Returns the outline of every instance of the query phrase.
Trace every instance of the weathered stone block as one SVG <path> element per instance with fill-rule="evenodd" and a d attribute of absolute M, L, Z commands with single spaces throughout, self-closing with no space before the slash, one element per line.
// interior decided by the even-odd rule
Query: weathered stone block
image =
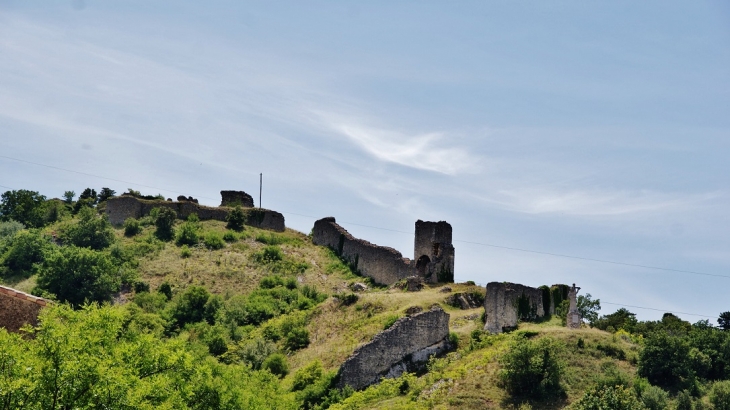
<path fill-rule="evenodd" d="M 24 293 L 8 287 L 0 286 L 0 327 L 7 329 L 10 332 L 17 332 L 22 326 L 29 324 L 33 326 L 37 325 L 37 318 L 39 313 L 42 308 L 51 303 L 48 300 Z"/>

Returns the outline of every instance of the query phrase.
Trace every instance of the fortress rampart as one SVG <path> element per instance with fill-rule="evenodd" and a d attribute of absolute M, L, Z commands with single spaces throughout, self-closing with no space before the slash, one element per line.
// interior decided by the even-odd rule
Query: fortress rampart
<path fill-rule="evenodd" d="M 415 260 L 404 258 L 402 254 L 393 248 L 380 246 L 371 243 L 354 237 L 336 222 L 335 217 L 328 217 L 316 221 L 313 228 L 313 244 L 327 246 L 334 250 L 336 254 L 346 260 L 352 267 L 363 275 L 369 277 L 379 284 L 389 285 L 411 276 L 418 276 L 431 283 L 442 282 L 453 282 L 454 256 L 454 249 L 451 243 L 451 226 L 445 222 L 425 222 L 420 220 L 416 222 L 416 236 L 414 250 Z"/>
<path fill-rule="evenodd" d="M 37 325 L 38 314 L 43 307 L 51 303 L 50 301 L 10 288 L 4 286 L 0 286 L 0 327 L 7 329 L 10 332 L 16 332 L 24 325 L 29 324 L 33 326 Z"/>
<path fill-rule="evenodd" d="M 124 195 L 108 199 L 105 211 L 111 223 L 115 225 L 120 225 L 128 218 L 138 218 L 148 215 L 153 208 L 164 207 L 174 210 L 180 219 L 184 219 L 192 213 L 196 213 L 201 220 L 216 220 L 225 221 L 229 213 L 233 208 L 225 206 L 215 207 L 204 206 L 192 201 L 178 201 L 148 200 L 125 194 Z M 281 213 L 266 209 L 245 207 L 241 209 L 245 216 L 245 225 L 281 232 L 285 231 L 285 219 Z M 237 191 L 221 191 L 229 193 Z M 239 193 L 246 195 L 243 191 Z"/>
<path fill-rule="evenodd" d="M 486 319 L 484 330 L 494 333 L 500 333 L 504 330 L 515 328 L 520 320 L 533 321 L 554 314 L 557 306 L 568 297 L 568 285 L 543 286 L 539 288 L 535 288 L 519 284 L 504 282 L 492 282 L 487 284 L 484 304 Z"/>

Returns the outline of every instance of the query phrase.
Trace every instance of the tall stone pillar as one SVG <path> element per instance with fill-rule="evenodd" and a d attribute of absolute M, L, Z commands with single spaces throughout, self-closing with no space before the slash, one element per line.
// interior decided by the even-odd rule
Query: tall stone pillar
<path fill-rule="evenodd" d="M 569 305 L 569 311 L 567 315 L 567 327 L 573 329 L 579 329 L 582 323 L 582 319 L 578 310 L 577 305 L 577 294 L 580 289 L 573 284 L 571 288 L 570 287 L 568 291 Z"/>

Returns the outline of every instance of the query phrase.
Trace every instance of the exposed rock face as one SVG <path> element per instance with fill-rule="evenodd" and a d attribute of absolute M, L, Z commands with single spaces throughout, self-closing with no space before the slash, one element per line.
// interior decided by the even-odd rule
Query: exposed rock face
<path fill-rule="evenodd" d="M 430 356 L 440 354 L 449 350 L 448 332 L 449 315 L 439 308 L 424 312 L 400 319 L 388 329 L 376 335 L 372 341 L 360 347 L 344 362 L 339 371 L 338 387 L 351 386 L 356 391 L 378 382 L 381 377 L 390 378 L 397 377 L 406 371 L 413 371 L 426 364 Z"/>
<path fill-rule="evenodd" d="M 160 200 L 147 200 L 128 195 L 109 198 L 105 210 L 110 222 L 115 225 L 121 224 L 128 218 L 138 218 L 148 215 L 153 208 L 160 207 L 166 207 L 175 211 L 180 219 L 185 219 L 190 213 L 196 213 L 201 220 L 216 220 L 225 221 L 231 208 L 227 207 L 209 207 L 187 200 L 183 202 L 171 202 Z M 285 220 L 283 215 L 275 211 L 256 208 L 243 209 L 246 225 L 281 232 L 285 231 Z"/>
<path fill-rule="evenodd" d="M 245 208 L 250 208 L 254 207 L 254 201 L 252 197 L 244 191 L 239 191 L 225 190 L 221 192 L 222 201 L 220 206 L 228 206 L 232 207 L 238 205 Z"/>
<path fill-rule="evenodd" d="M 448 305 L 461 308 L 462 310 L 466 310 L 476 308 L 482 306 L 481 302 L 473 295 L 469 293 L 455 293 L 445 299 L 445 301 Z"/>
<path fill-rule="evenodd" d="M 8 287 L 0 286 L 0 327 L 7 329 L 10 332 L 16 332 L 25 324 L 37 325 L 37 318 L 41 308 L 51 303 L 45 299 L 33 296 Z"/>
<path fill-rule="evenodd" d="M 410 276 L 406 278 L 406 290 L 410 292 L 415 292 L 420 291 L 423 287 L 423 278 L 419 276 Z"/>
<path fill-rule="evenodd" d="M 425 222 L 420 220 L 416 222 L 416 239 L 414 251 L 415 260 L 404 258 L 402 254 L 393 248 L 379 246 L 363 240 L 355 238 L 336 222 L 334 217 L 328 217 L 316 221 L 313 228 L 313 244 L 327 246 L 334 250 L 337 255 L 347 260 L 349 264 L 363 275 L 372 278 L 376 283 L 389 285 L 411 276 L 419 276 L 426 282 L 432 283 L 439 282 L 453 282 L 454 249 L 451 243 L 451 226 L 445 222 Z"/>
<path fill-rule="evenodd" d="M 485 302 L 486 323 L 484 329 L 492 333 L 500 333 L 505 329 L 516 327 L 519 320 L 533 320 L 545 316 L 545 312 L 543 302 L 543 291 L 539 289 L 512 283 L 494 282 L 487 284 Z"/>

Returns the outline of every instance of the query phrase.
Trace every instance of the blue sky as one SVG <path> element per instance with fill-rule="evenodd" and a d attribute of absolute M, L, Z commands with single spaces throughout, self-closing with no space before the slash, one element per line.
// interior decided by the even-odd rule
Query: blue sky
<path fill-rule="evenodd" d="M 355 235 L 394 248 L 412 258 L 414 221 L 448 220 L 454 227 L 457 281 L 509 281 L 532 285 L 574 282 L 601 301 L 708 315 L 730 310 L 729 277 L 715 277 L 598 263 L 476 245 L 471 242 L 730 276 L 730 6 L 725 2 L 358 2 L 0 1 L 0 186 L 37 190 L 49 197 L 60 197 L 64 191 L 106 186 L 121 192 L 129 188 L 172 197 L 185 193 L 217 206 L 222 188 L 257 193 L 259 173 L 264 173 L 263 206 L 283 212 L 289 227 L 308 233 L 316 217 L 333 216 Z M 124 181 L 118 182 L 12 160 L 8 157 Z M 632 308 L 643 319 L 658 319 L 662 312 Z M 602 313 L 610 313 L 619 306 L 605 304 Z M 693 322 L 701 317 L 679 315 Z"/>

